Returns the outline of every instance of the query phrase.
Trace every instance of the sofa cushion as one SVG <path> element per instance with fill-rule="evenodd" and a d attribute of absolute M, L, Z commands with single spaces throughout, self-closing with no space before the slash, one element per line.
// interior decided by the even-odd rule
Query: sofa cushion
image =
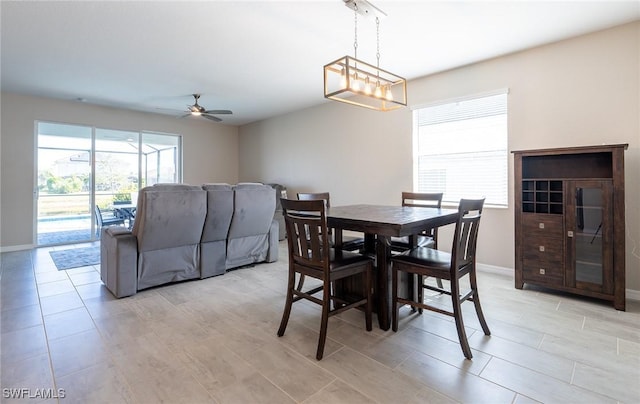
<path fill-rule="evenodd" d="M 276 201 L 275 200 L 275 190 L 269 186 L 261 184 L 249 183 L 240 183 L 234 189 L 235 193 L 234 212 L 228 238 L 230 239 L 267 234 L 269 230 L 274 217 Z"/>
<path fill-rule="evenodd" d="M 133 233 L 137 238 L 139 252 L 149 251 L 181 246 L 199 244 L 206 214 L 206 192 L 199 187 L 194 190 L 170 190 L 154 189 L 154 187 L 143 188 L 140 193 Z"/>
<path fill-rule="evenodd" d="M 234 194 L 232 185 L 227 184 L 205 184 L 201 187 L 207 192 L 207 212 L 202 237 L 202 242 L 207 242 L 221 240 L 226 240 L 229 230 L 229 228 L 233 214 Z"/>

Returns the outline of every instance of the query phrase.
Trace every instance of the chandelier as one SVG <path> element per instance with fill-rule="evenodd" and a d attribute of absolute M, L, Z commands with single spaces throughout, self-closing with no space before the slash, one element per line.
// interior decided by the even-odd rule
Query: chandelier
<path fill-rule="evenodd" d="M 382 11 L 365 0 L 344 0 L 346 6 L 354 10 L 354 57 L 344 56 L 324 66 L 324 97 L 330 99 L 380 111 L 388 111 L 400 108 L 407 105 L 406 86 L 406 79 L 380 68 L 379 31 L 380 17 L 387 16 Z M 358 14 L 366 16 L 375 15 L 377 41 L 376 66 L 357 59 L 358 38 L 357 33 Z"/>

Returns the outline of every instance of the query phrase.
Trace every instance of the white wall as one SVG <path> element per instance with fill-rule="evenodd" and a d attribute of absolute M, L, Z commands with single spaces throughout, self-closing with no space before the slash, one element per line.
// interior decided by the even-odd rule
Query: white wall
<path fill-rule="evenodd" d="M 20 248 L 26 248 L 34 244 L 34 207 L 33 190 L 35 186 L 35 143 L 34 122 L 38 120 L 87 125 L 111 129 L 155 131 L 183 135 L 183 182 L 197 185 L 209 182 L 223 182 L 234 183 L 238 181 L 238 127 L 191 119 L 180 119 L 164 115 L 136 112 L 89 105 L 81 103 L 2 93 L 0 102 L 1 110 L 0 215 L 1 219 L 0 246 L 3 251 Z"/>
<path fill-rule="evenodd" d="M 627 288 L 640 291 L 640 120 L 640 23 L 636 22 L 601 32 L 579 37 L 411 81 L 408 85 L 409 101 L 412 106 L 505 88 L 509 88 L 509 150 L 621 143 L 630 144 L 626 156 L 626 258 Z M 400 192 L 412 189 L 412 115 L 410 109 L 381 113 L 329 101 L 320 106 L 240 127 L 240 179 L 283 183 L 293 197 L 297 191 L 330 191 L 333 205 L 357 203 L 400 204 Z M 478 261 L 484 264 L 514 268 L 513 158 L 510 158 L 510 207 L 506 209 L 487 209 L 480 230 Z"/>

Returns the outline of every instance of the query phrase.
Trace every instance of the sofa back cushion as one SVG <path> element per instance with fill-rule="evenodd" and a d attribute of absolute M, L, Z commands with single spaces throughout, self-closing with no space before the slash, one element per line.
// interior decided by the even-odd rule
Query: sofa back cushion
<path fill-rule="evenodd" d="M 228 238 L 232 239 L 251 236 L 267 234 L 273 220 L 276 206 L 275 189 L 267 185 L 254 183 L 239 183 L 234 188 L 234 211 Z"/>
<path fill-rule="evenodd" d="M 139 253 L 143 252 L 187 245 L 194 245 L 200 242 L 206 214 L 206 192 L 200 187 L 181 184 L 162 184 L 164 185 L 145 187 L 139 192 L 135 223 L 132 232 L 137 238 Z"/>
<path fill-rule="evenodd" d="M 201 240 L 203 243 L 213 241 L 226 240 L 229 230 L 234 208 L 234 194 L 233 187 L 228 184 L 205 184 L 201 187 L 206 191 L 207 197 L 207 212 Z"/>

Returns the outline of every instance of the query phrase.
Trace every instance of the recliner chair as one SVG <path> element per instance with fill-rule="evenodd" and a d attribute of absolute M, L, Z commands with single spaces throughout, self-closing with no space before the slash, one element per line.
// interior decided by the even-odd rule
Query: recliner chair
<path fill-rule="evenodd" d="M 139 192 L 135 225 L 131 231 L 121 227 L 108 227 L 103 229 L 101 236 L 101 278 L 109 290 L 117 297 L 133 295 L 139 290 L 171 282 L 192 279 L 200 277 L 200 242 L 207 210 L 206 192 L 201 187 L 181 184 L 158 184 L 144 188 Z"/>

